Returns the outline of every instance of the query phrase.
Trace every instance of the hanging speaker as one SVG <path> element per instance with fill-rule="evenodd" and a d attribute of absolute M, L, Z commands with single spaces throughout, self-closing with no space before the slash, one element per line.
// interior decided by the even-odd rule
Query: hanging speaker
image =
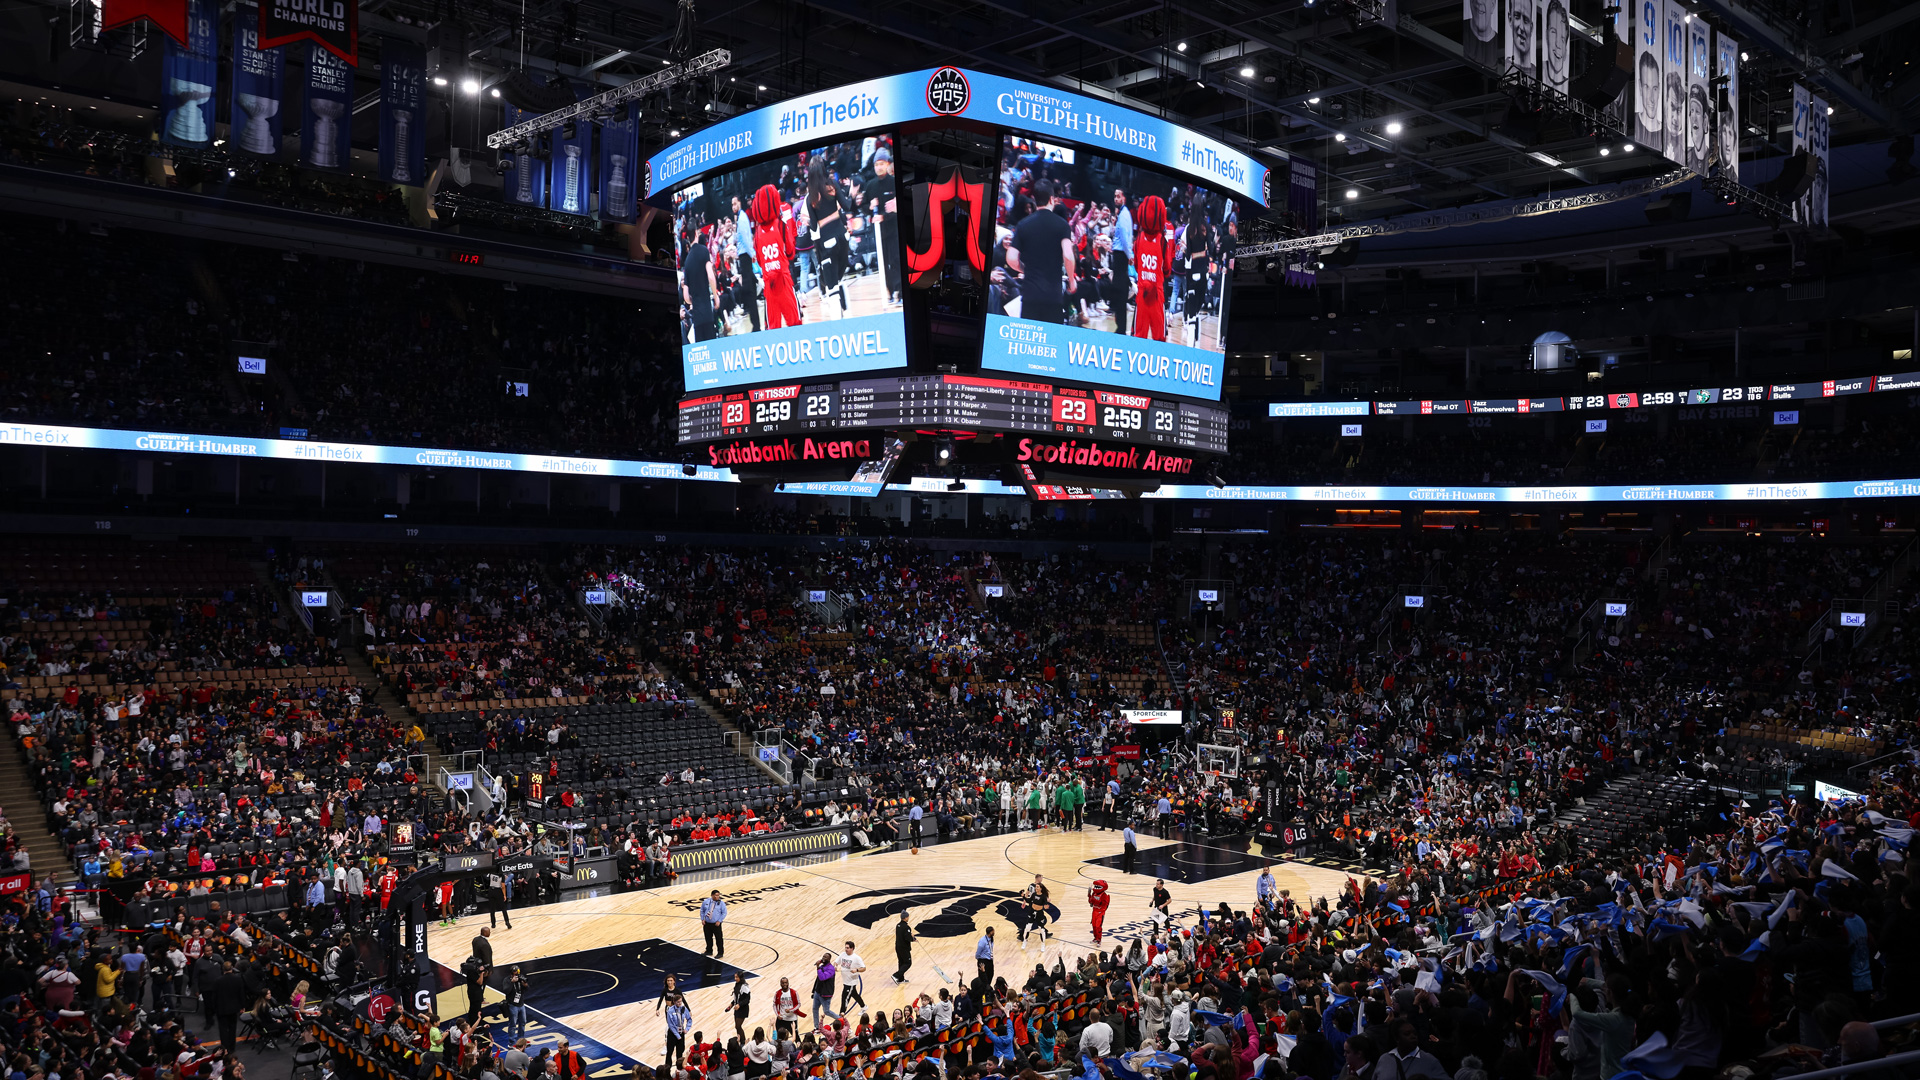
<path fill-rule="evenodd" d="M 1785 159 L 1780 173 L 1777 177 L 1762 184 L 1759 189 L 1762 193 L 1785 202 L 1794 202 L 1807 194 L 1815 180 L 1816 166 L 1811 151 L 1803 149 Z"/>
<path fill-rule="evenodd" d="M 1645 206 L 1645 214 L 1649 223 L 1675 223 L 1687 220 L 1691 209 L 1691 192 L 1680 192 L 1652 200 Z"/>
<path fill-rule="evenodd" d="M 1612 34 L 1610 21 L 1607 40 L 1590 54 L 1588 65 L 1569 83 L 1569 96 L 1595 109 L 1603 108 L 1616 100 L 1628 85 L 1633 68 L 1633 48 L 1631 42 L 1620 40 Z"/>

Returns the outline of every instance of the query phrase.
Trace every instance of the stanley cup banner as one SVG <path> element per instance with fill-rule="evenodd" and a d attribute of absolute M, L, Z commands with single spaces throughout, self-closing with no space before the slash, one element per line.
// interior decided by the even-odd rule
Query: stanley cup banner
<path fill-rule="evenodd" d="M 599 214 L 603 220 L 629 222 L 637 220 L 637 187 L 634 182 L 634 170 L 639 159 L 639 129 L 630 104 L 616 107 L 614 118 L 599 124 Z"/>
<path fill-rule="evenodd" d="M 350 165 L 352 110 L 353 70 L 320 43 L 309 43 L 304 100 L 304 117 L 301 161 L 306 167 L 344 172 Z"/>
<path fill-rule="evenodd" d="M 1695 18 L 1685 24 L 1687 33 L 1686 166 L 1697 174 L 1706 175 L 1712 155 L 1711 147 L 1714 131 L 1714 112 L 1711 99 L 1711 71 L 1712 65 L 1711 30 L 1704 19 Z"/>
<path fill-rule="evenodd" d="M 583 118 L 552 132 L 550 143 L 549 208 L 562 213 L 584 215 L 590 213 L 589 198 L 592 190 L 592 134 L 594 125 Z"/>
<path fill-rule="evenodd" d="M 1463 56 L 1470 62 L 1492 71 L 1501 71 L 1505 65 L 1502 30 L 1502 10 L 1500 0 L 1463 0 Z"/>
<path fill-rule="evenodd" d="M 259 6 L 259 26 L 260 48 L 270 48 L 308 40 L 324 48 L 347 66 L 358 66 L 358 0 L 262 0 Z"/>
<path fill-rule="evenodd" d="M 1634 142 L 1655 154 L 1664 152 L 1664 95 L 1660 45 L 1664 14 L 1663 0 L 1629 0 L 1632 18 L 1631 30 L 1634 53 L 1634 76 L 1632 81 Z"/>
<path fill-rule="evenodd" d="M 230 140 L 241 152 L 266 157 L 277 155 L 280 150 L 284 101 L 284 70 L 282 50 L 258 48 L 258 18 L 252 5 L 242 5 L 236 8 L 233 19 Z"/>
<path fill-rule="evenodd" d="M 545 205 L 546 173 L 545 164 L 534 152 L 544 141 L 545 136 L 535 136 L 529 142 L 529 146 L 515 149 L 509 160 L 509 166 L 503 179 L 503 197 L 507 202 L 519 205 L 540 207 Z M 524 111 L 509 103 L 505 105 L 505 126 L 509 127 L 540 114 Z"/>
<path fill-rule="evenodd" d="M 1664 0 L 1661 70 L 1663 82 L 1663 156 L 1678 165 L 1687 162 L 1686 93 L 1687 68 L 1686 51 L 1688 12 L 1682 0 Z"/>
<path fill-rule="evenodd" d="M 213 97 L 217 83 L 218 51 L 216 29 L 217 9 L 210 0 L 189 0 L 185 42 L 166 39 L 162 65 L 164 115 L 161 136 L 163 142 L 175 146 L 202 147 L 210 145 L 213 137 L 214 115 Z"/>
<path fill-rule="evenodd" d="M 1737 182 L 1740 174 L 1740 86 L 1739 69 L 1740 43 L 1726 35 L 1716 33 L 1714 40 L 1716 59 L 1714 70 L 1715 77 L 1727 80 L 1717 96 L 1724 99 L 1716 102 L 1714 154 L 1725 175 Z"/>
<path fill-rule="evenodd" d="M 382 74 L 380 115 L 379 169 L 382 180 L 403 185 L 421 185 L 424 181 L 424 101 L 425 67 L 423 50 L 412 42 L 384 39 L 380 55 Z"/>

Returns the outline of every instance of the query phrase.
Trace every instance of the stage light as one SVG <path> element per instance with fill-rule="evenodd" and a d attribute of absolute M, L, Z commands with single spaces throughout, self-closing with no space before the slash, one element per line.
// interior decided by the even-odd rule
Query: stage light
<path fill-rule="evenodd" d="M 681 470 L 683 475 L 690 477 L 697 475 L 697 467 L 690 463 L 682 465 Z"/>
<path fill-rule="evenodd" d="M 947 484 L 947 490 L 950 492 L 960 492 L 966 490 L 966 485 L 964 481 L 956 479 Z"/>
<path fill-rule="evenodd" d="M 937 459 L 942 463 L 948 462 L 954 457 L 955 447 L 952 439 L 942 439 L 937 443 L 936 452 Z"/>
<path fill-rule="evenodd" d="M 497 88 L 493 88 L 490 92 L 491 96 L 496 99 L 501 96 L 501 91 Z"/>
<path fill-rule="evenodd" d="M 1349 200 L 1356 200 L 1360 194 L 1359 190 L 1355 188 L 1348 188 L 1344 196 Z"/>
<path fill-rule="evenodd" d="M 1212 486 L 1217 489 L 1222 489 L 1227 485 L 1221 476 L 1217 462 L 1210 462 L 1206 467 L 1203 478 Z"/>
<path fill-rule="evenodd" d="M 1742 51 L 1739 55 L 1741 61 L 1746 63 L 1749 59 L 1749 55 L 1746 51 Z"/>
<path fill-rule="evenodd" d="M 1403 126 L 1399 121 L 1388 122 L 1385 128 L 1386 135 L 1399 135 L 1403 130 Z"/>
<path fill-rule="evenodd" d="M 1834 112 L 1834 107 L 1828 106 L 1826 110 L 1827 115 L 1831 116 Z"/>
<path fill-rule="evenodd" d="M 763 92 L 767 90 L 767 86 L 764 84 L 759 84 L 756 91 Z"/>
<path fill-rule="evenodd" d="M 482 87 L 476 79 L 467 79 L 462 82 L 461 86 L 463 91 L 469 95 L 477 95 Z"/>
<path fill-rule="evenodd" d="M 1631 153 L 1635 151 L 1635 146 L 1629 142 L 1621 146 L 1621 153 Z"/>
<path fill-rule="evenodd" d="M 1187 50 L 1188 46 L 1187 42 L 1181 40 L 1176 47 L 1177 51 L 1184 53 Z"/>
<path fill-rule="evenodd" d="M 1322 99 L 1318 96 L 1313 96 L 1308 99 L 1308 104 L 1315 105 L 1319 104 Z"/>
<path fill-rule="evenodd" d="M 1609 156 L 1611 152 L 1609 148 L 1605 146 L 1601 146 L 1599 149 L 1600 156 L 1604 157 Z"/>
<path fill-rule="evenodd" d="M 1252 78 L 1255 74 L 1255 70 L 1251 65 L 1241 67 L 1239 73 L 1242 78 Z"/>
<path fill-rule="evenodd" d="M 1347 138 L 1345 134 L 1341 132 L 1336 132 L 1333 137 L 1334 141 L 1341 143 L 1345 142 Z"/>
<path fill-rule="evenodd" d="M 435 86 L 444 87 L 448 85 L 448 80 L 444 77 L 436 76 L 433 80 Z"/>
<path fill-rule="evenodd" d="M 669 130 L 670 137 L 679 137 L 681 133 L 678 128 Z"/>

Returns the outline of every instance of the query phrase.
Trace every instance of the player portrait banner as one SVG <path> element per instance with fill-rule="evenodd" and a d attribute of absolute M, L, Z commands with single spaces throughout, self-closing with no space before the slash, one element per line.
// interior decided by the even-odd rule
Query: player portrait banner
<path fill-rule="evenodd" d="M 230 141 L 240 152 L 265 157 L 277 155 L 280 150 L 284 101 L 284 68 L 282 50 L 258 48 L 258 19 L 251 5 L 240 5 L 233 16 Z"/>
<path fill-rule="evenodd" d="M 1714 111 L 1711 95 L 1713 57 L 1711 29 L 1704 19 L 1696 18 L 1685 24 L 1687 33 L 1686 166 L 1704 176 L 1712 156 L 1712 144 L 1715 132 Z"/>
<path fill-rule="evenodd" d="M 1536 31 L 1537 11 L 1535 0 L 1507 0 L 1506 39 L 1506 57 L 1505 70 L 1518 73 L 1530 79 L 1538 77 L 1537 35 Z"/>
<path fill-rule="evenodd" d="M 1664 18 L 1663 0 L 1630 0 L 1631 20 L 1631 36 L 1634 52 L 1634 76 L 1632 81 L 1634 142 L 1655 154 L 1664 152 L 1664 92 L 1660 45 Z"/>
<path fill-rule="evenodd" d="M 1813 157 L 1813 182 L 1803 203 L 1807 210 L 1802 221 L 1811 226 L 1825 227 L 1828 223 L 1830 148 L 1830 117 L 1827 104 L 1823 98 L 1815 96 L 1810 98 L 1807 114 L 1807 146 Z"/>
<path fill-rule="evenodd" d="M 1463 55 L 1470 62 L 1493 71 L 1502 70 L 1505 65 L 1501 0 L 1463 0 Z M 1514 0 L 1519 4 L 1531 0 Z"/>
<path fill-rule="evenodd" d="M 213 137 L 214 117 L 213 95 L 216 89 L 218 65 L 217 9 L 210 0 L 187 0 L 186 36 L 183 41 L 166 40 L 162 65 L 164 115 L 161 138 L 164 143 L 177 146 L 202 147 L 210 145 Z"/>
<path fill-rule="evenodd" d="M 1567 0 L 1541 0 L 1541 80 L 1547 88 L 1561 94 L 1566 94 L 1569 86 L 1570 68 L 1570 30 L 1568 21 Z"/>
<path fill-rule="evenodd" d="M 649 159 L 648 194 L 676 189 L 694 177 L 789 148 L 836 142 L 862 131 L 936 118 L 966 119 L 1087 146 L 1099 151 L 1134 158 L 1190 177 L 1210 187 L 1270 205 L 1272 180 L 1262 161 L 1191 129 L 1098 98 L 956 67 L 942 67 L 866 81 L 798 97 L 733 117 L 670 145 Z"/>
<path fill-rule="evenodd" d="M 1664 0 L 1661 37 L 1661 58 L 1663 129 L 1662 154 L 1675 164 L 1685 164 L 1687 151 L 1687 26 L 1689 13 L 1682 0 Z"/>
<path fill-rule="evenodd" d="M 422 48 L 411 42 L 384 38 L 380 55 L 382 78 L 380 113 L 379 169 L 382 179 L 401 185 L 419 185 L 424 182 L 425 60 Z"/>
<path fill-rule="evenodd" d="M 259 6 L 259 35 L 262 48 L 269 48 L 308 40 L 327 50 L 346 66 L 358 66 L 358 19 L 357 0 L 262 0 Z"/>
<path fill-rule="evenodd" d="M 617 107 L 613 118 L 599 124 L 599 161 L 598 178 L 599 213 L 602 219 L 621 222 L 634 222 L 637 218 L 637 188 L 634 184 L 634 170 L 639 159 L 639 126 L 631 104 Z"/>
<path fill-rule="evenodd" d="M 537 151 L 545 144 L 545 135 L 533 137 L 526 145 L 513 150 L 509 159 L 509 167 L 503 181 L 503 196 L 505 201 L 516 205 L 540 207 L 545 205 L 546 168 Z M 505 125 L 511 126 L 538 114 L 525 111 L 508 103 L 505 107 Z"/>
<path fill-rule="evenodd" d="M 593 170 L 593 125 L 583 119 L 553 132 L 551 140 L 551 152 L 549 160 L 549 210 L 584 216 L 590 212 L 590 195 L 593 190 L 591 179 Z"/>
<path fill-rule="evenodd" d="M 1714 153 L 1725 174 L 1735 181 L 1740 179 L 1740 87 L 1739 64 L 1741 47 L 1739 41 L 1717 32 L 1714 39 L 1716 55 L 1714 76 L 1725 81 L 1716 96 Z"/>

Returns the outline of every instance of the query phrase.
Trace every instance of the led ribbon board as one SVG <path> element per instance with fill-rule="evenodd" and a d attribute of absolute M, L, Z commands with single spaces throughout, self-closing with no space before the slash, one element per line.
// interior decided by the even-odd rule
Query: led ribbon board
<path fill-rule="evenodd" d="M 675 189 L 701 175 L 782 150 L 834 141 L 857 132 L 938 118 L 966 119 L 1083 145 L 1100 152 L 1131 157 L 1189 176 L 1209 187 L 1269 205 L 1269 170 L 1260 161 L 1198 132 L 1111 102 L 1054 88 L 955 67 L 942 67 L 875 79 L 797 97 L 732 117 L 677 141 L 648 160 L 647 194 Z"/>

